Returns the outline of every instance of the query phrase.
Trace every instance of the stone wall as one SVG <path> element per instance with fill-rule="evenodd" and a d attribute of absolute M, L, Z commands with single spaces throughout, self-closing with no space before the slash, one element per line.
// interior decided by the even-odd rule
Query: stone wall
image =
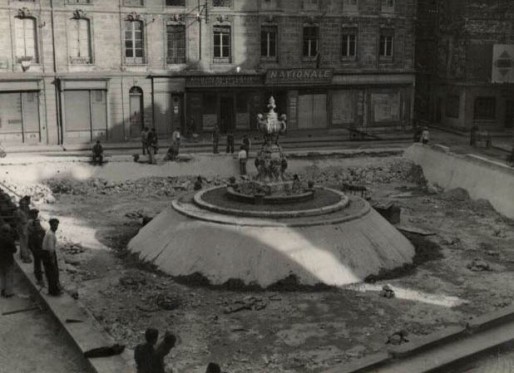
<path fill-rule="evenodd" d="M 514 169 L 503 164 L 472 155 L 461 155 L 453 154 L 443 147 L 436 146 L 426 146 L 419 144 L 413 144 L 405 153 L 405 157 L 422 167 L 425 177 L 429 183 L 437 185 L 445 189 L 464 188 L 472 199 L 487 199 L 497 211 L 509 218 L 514 219 Z"/>

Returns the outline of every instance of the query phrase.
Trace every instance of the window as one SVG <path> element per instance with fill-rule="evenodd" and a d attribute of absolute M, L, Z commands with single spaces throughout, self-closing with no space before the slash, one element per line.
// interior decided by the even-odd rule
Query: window
<path fill-rule="evenodd" d="M 166 0 L 166 6 L 185 6 L 185 0 Z"/>
<path fill-rule="evenodd" d="M 167 25 L 167 64 L 180 64 L 186 62 L 185 51 L 186 38 L 184 25 Z"/>
<path fill-rule="evenodd" d="M 277 26 L 262 26 L 261 31 L 261 57 L 267 59 L 271 59 L 276 60 L 277 56 L 277 34 L 278 36 Z"/>
<path fill-rule="evenodd" d="M 213 40 L 214 50 L 214 58 L 215 62 L 221 62 L 230 63 L 231 51 L 231 30 L 230 26 L 214 26 Z"/>
<path fill-rule="evenodd" d="M 346 11 L 353 12 L 358 10 L 358 0 L 344 0 L 343 5 L 343 11 Z"/>
<path fill-rule="evenodd" d="M 493 97 L 477 97 L 475 101 L 474 112 L 474 119 L 483 120 L 495 120 L 496 116 L 496 99 Z"/>
<path fill-rule="evenodd" d="M 67 0 L 67 3 L 70 4 L 91 4 L 92 2 L 92 0 Z"/>
<path fill-rule="evenodd" d="M 69 39 L 70 63 L 75 64 L 87 64 L 91 63 L 91 53 L 90 30 L 90 22 L 86 19 L 73 19 L 70 24 Z"/>
<path fill-rule="evenodd" d="M 393 32 L 391 31 L 382 31 L 380 35 L 379 56 L 384 59 L 391 59 L 393 56 Z"/>
<path fill-rule="evenodd" d="M 264 9 L 276 9 L 277 7 L 277 0 L 261 0 L 261 8 Z"/>
<path fill-rule="evenodd" d="M 126 6 L 143 6 L 144 4 L 144 0 L 123 0 L 123 5 Z"/>
<path fill-rule="evenodd" d="M 452 118 L 459 118 L 460 102 L 460 97 L 457 95 L 448 95 L 446 101 L 445 106 L 446 104 L 446 116 Z"/>
<path fill-rule="evenodd" d="M 342 59 L 356 59 L 357 35 L 357 30 L 354 28 L 344 28 L 342 34 Z"/>
<path fill-rule="evenodd" d="M 212 0 L 212 3 L 213 7 L 231 7 L 232 1 L 233 0 Z"/>
<path fill-rule="evenodd" d="M 303 29 L 303 57 L 316 57 L 318 50 L 318 26 L 305 26 Z"/>
<path fill-rule="evenodd" d="M 15 18 L 16 46 L 16 58 L 27 57 L 32 57 L 32 62 L 38 63 L 37 37 L 36 28 L 36 20 L 33 18 Z"/>
<path fill-rule="evenodd" d="M 395 0 L 381 0 L 381 8 L 382 12 L 393 12 L 394 10 L 395 4 Z"/>
<path fill-rule="evenodd" d="M 306 10 L 315 10 L 319 8 L 319 0 L 303 0 L 303 9 Z"/>
<path fill-rule="evenodd" d="M 144 55 L 143 32 L 143 25 L 141 21 L 125 21 L 125 62 L 131 64 L 140 64 L 144 63 Z"/>

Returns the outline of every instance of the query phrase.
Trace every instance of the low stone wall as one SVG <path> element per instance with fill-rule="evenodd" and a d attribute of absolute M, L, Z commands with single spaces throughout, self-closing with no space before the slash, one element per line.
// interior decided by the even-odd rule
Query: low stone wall
<path fill-rule="evenodd" d="M 421 166 L 428 182 L 439 186 L 445 189 L 461 188 L 466 189 L 472 199 L 487 199 L 497 211 L 509 218 L 514 219 L 514 169 L 505 164 L 474 155 L 459 155 L 450 152 L 449 148 L 438 145 L 430 145 L 414 144 L 405 151 L 404 156 L 408 159 Z"/>

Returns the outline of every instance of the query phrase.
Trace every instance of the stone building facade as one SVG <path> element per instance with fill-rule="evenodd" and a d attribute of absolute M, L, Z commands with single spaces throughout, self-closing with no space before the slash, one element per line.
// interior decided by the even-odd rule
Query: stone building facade
<path fill-rule="evenodd" d="M 210 131 L 217 122 L 224 131 L 249 131 L 256 128 L 256 114 L 264 111 L 270 94 L 275 97 L 279 113 L 288 115 L 289 130 L 336 129 L 352 127 L 405 127 L 411 124 L 414 96 L 414 20 L 416 13 L 416 0 L 0 0 L 0 142 L 59 144 L 89 142 L 99 139 L 116 143 L 139 138 L 142 126 L 155 127 L 160 137 L 167 137 L 177 127 L 184 133 Z"/>
<path fill-rule="evenodd" d="M 416 34 L 416 117 L 421 120 L 460 130 L 469 130 L 474 124 L 482 128 L 496 131 L 514 128 L 514 30 L 512 26 L 514 21 L 514 2 L 507 0 L 418 0 L 418 20 Z"/>

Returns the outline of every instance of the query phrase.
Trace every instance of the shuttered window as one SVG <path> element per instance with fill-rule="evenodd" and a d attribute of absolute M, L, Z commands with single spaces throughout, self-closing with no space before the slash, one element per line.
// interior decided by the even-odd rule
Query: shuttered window
<path fill-rule="evenodd" d="M 36 20 L 33 18 L 15 18 L 16 52 L 16 58 L 27 57 L 32 57 L 32 62 L 38 63 L 38 58 L 36 30 Z"/>
<path fill-rule="evenodd" d="M 77 64 L 87 64 L 91 63 L 91 51 L 90 28 L 90 24 L 89 20 L 85 19 L 73 19 L 70 24 L 69 39 L 70 63 Z"/>

